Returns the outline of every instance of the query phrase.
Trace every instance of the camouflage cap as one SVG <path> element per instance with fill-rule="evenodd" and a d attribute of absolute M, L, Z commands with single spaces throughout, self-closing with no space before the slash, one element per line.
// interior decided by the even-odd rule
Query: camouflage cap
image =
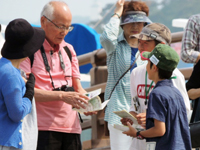
<path fill-rule="evenodd" d="M 125 12 L 127 13 L 121 17 L 121 21 L 120 25 L 129 24 L 129 23 L 138 22 L 144 22 L 148 24 L 152 23 L 151 22 L 151 20 L 147 17 L 145 12 L 139 11 L 127 11 L 129 12 Z"/>
<path fill-rule="evenodd" d="M 149 52 L 147 52 L 145 51 L 140 54 L 142 59 L 151 61 L 154 64 L 159 68 L 160 68 L 167 71 L 172 71 L 176 68 L 178 64 L 180 59 L 179 56 L 175 50 L 169 46 L 165 44 L 158 44 L 154 49 L 153 51 Z"/>
<path fill-rule="evenodd" d="M 170 45 L 171 41 L 171 32 L 165 25 L 158 23 L 152 23 L 148 25 L 143 28 L 140 34 L 131 35 L 130 37 L 132 37 L 143 40 L 156 40 L 162 42 L 163 42 L 168 45 Z"/>

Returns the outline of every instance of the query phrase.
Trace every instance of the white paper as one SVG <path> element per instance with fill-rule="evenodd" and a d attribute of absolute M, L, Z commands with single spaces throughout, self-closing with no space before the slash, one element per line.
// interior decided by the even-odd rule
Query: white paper
<path fill-rule="evenodd" d="M 128 131 L 129 129 L 129 127 L 121 124 L 114 124 L 114 126 L 113 127 L 119 130 L 124 131 Z M 138 128 L 138 125 L 132 124 L 132 127 L 136 129 L 137 130 L 142 130 L 144 129 Z"/>
<path fill-rule="evenodd" d="M 128 131 L 129 129 L 129 127 L 127 126 L 122 125 L 118 124 L 114 124 L 114 126 L 113 127 L 119 130 L 124 131 Z"/>
<path fill-rule="evenodd" d="M 100 97 L 98 96 L 101 92 L 101 89 L 96 90 L 91 92 L 89 92 L 85 95 L 87 96 L 91 99 L 88 101 L 88 104 L 85 104 L 85 108 L 86 106 L 85 110 L 84 108 L 76 109 L 78 108 L 73 108 L 73 110 L 78 111 L 80 113 L 95 111 L 101 110 L 104 109 L 104 108 L 107 104 L 109 101 L 110 100 L 107 100 L 102 103 Z"/>

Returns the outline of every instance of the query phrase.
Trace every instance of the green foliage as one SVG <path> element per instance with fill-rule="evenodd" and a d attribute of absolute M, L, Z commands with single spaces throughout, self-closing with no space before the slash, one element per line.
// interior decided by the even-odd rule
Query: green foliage
<path fill-rule="evenodd" d="M 164 0 L 160 3 L 156 2 L 158 1 L 142 0 L 146 2 L 149 7 L 150 10 L 149 17 L 152 21 L 153 22 L 158 22 L 166 25 L 171 31 L 172 32 L 176 32 L 184 30 L 181 28 L 172 27 L 172 20 L 175 19 L 181 18 L 188 19 L 191 15 L 200 13 L 200 0 Z M 110 18 L 113 13 L 114 9 L 113 9 L 100 23 L 95 29 L 98 33 L 102 33 L 103 29 L 103 26 L 108 22 Z M 102 18 L 110 9 L 114 4 L 109 4 L 105 6 L 101 13 Z M 87 25 L 94 26 L 98 21 L 97 19 L 96 21 L 91 22 Z"/>
<path fill-rule="evenodd" d="M 170 0 L 172 1 L 168 1 L 168 3 L 164 3 L 162 9 L 159 9 L 155 8 L 155 4 L 151 3 L 149 6 L 150 10 L 150 16 L 149 14 L 150 19 L 154 22 L 157 22 L 165 24 L 166 26 L 170 28 L 171 32 L 176 32 L 181 31 L 184 29 L 173 27 L 172 26 L 172 20 L 176 18 L 176 19 L 181 18 L 188 19 L 191 15 L 195 14 L 200 13 L 199 4 L 200 6 L 200 1 L 198 0 Z"/>

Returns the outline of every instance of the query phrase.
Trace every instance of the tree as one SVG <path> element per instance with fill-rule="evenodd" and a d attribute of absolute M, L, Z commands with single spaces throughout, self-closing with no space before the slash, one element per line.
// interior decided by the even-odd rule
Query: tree
<path fill-rule="evenodd" d="M 166 25 L 171 31 L 172 32 L 176 32 L 181 31 L 184 29 L 172 27 L 172 20 L 176 18 L 188 18 L 192 15 L 195 14 L 200 13 L 199 7 L 200 3 L 200 1 L 198 0 L 160 0 L 160 4 L 158 1 L 159 0 L 144 0 L 147 4 L 148 5 L 150 10 L 149 17 L 152 21 L 153 22 L 158 22 Z M 116 4 L 107 4 L 102 10 L 101 14 L 102 18 L 109 10 L 110 12 L 95 28 L 95 29 L 98 33 L 102 33 L 103 29 L 103 26 L 108 22 L 114 11 L 114 7 L 111 11 L 112 6 Z M 93 26 L 100 20 L 96 20 L 91 22 L 87 25 Z"/>

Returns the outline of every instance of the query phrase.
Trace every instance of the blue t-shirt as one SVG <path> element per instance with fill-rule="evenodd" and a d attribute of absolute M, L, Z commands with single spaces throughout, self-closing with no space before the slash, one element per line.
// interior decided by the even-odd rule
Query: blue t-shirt
<path fill-rule="evenodd" d="M 131 46 L 131 66 L 135 60 L 135 56 L 138 50 L 138 48 L 132 48 Z M 137 68 L 137 64 L 135 63 L 134 65 L 130 70 L 131 73 L 132 71 L 136 66 Z"/>
<path fill-rule="evenodd" d="M 179 90 L 174 87 L 172 82 L 173 81 L 165 79 L 167 80 L 158 81 L 153 91 L 150 93 L 148 105 L 146 120 L 146 129 L 152 128 L 154 125 L 154 119 L 158 120 L 165 123 L 166 129 L 166 130 L 165 134 L 161 137 L 151 138 L 147 138 L 146 141 L 148 142 L 152 142 L 152 141 L 156 142 L 156 150 L 191 150 L 191 143 L 188 123 L 185 105 L 183 98 Z"/>

